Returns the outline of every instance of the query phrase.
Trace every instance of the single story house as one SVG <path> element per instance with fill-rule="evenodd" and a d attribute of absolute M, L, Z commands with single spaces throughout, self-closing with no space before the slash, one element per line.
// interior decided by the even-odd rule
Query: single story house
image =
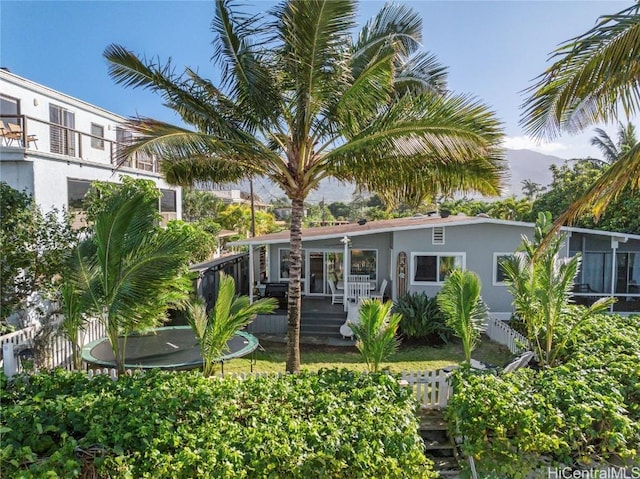
<path fill-rule="evenodd" d="M 352 274 L 366 274 L 378 289 L 387 280 L 385 296 L 394 300 L 407 292 L 425 292 L 429 297 L 438 293 L 448 271 L 456 267 L 476 272 L 482 280 L 482 296 L 495 317 L 507 319 L 511 316 L 512 302 L 499 263 L 501 257 L 512 254 L 522 242 L 522 235 L 533 238 L 534 224 L 494 219 L 483 215 L 472 217 L 462 215 L 450 216 L 446 214 L 414 217 L 303 229 L 303 292 L 306 297 L 331 297 L 330 280 L 335 284 L 341 281 L 345 270 Z M 570 256 L 580 253 L 583 259 L 574 294 L 577 301 L 592 301 L 599 297 L 614 296 L 619 299 L 613 310 L 623 312 L 640 311 L 640 235 L 566 227 L 567 241 L 562 254 Z M 249 279 L 253 285 L 266 276 L 268 282 L 288 282 L 289 230 L 234 242 L 233 245 L 249 245 L 250 263 Z M 258 259 L 266 248 L 266 261 Z"/>

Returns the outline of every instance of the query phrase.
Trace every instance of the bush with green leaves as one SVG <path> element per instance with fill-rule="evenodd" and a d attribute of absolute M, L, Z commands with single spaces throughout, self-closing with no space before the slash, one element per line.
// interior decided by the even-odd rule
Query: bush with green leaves
<path fill-rule="evenodd" d="M 400 343 L 397 337 L 397 330 L 401 318 L 400 314 L 391 312 L 393 304 L 389 302 L 384 302 L 377 300 L 364 300 L 360 306 L 359 317 L 359 323 L 349 324 L 357 340 L 356 347 L 360 352 L 370 372 L 377 372 L 382 362 L 396 352 Z"/>
<path fill-rule="evenodd" d="M 399 328 L 404 338 L 413 339 L 426 339 L 432 342 L 444 343 L 448 343 L 453 334 L 453 330 L 446 324 L 445 318 L 438 305 L 436 297 L 429 298 L 423 291 L 418 293 L 409 293 L 401 297 L 395 302 L 393 311 L 402 315 L 402 317 Z"/>
<path fill-rule="evenodd" d="M 463 452 L 475 458 L 477 468 L 482 477 L 524 478 L 533 470 L 542 468 L 546 474 L 546 464 L 592 467 L 594 462 L 605 463 L 627 458 L 637 461 L 640 445 L 640 318 L 600 314 L 580 322 L 564 349 L 563 365 L 539 370 L 523 369 L 505 375 L 477 374 L 460 371 L 454 377 L 454 392 L 447 406 L 446 414 L 450 422 L 451 433 L 464 438 Z"/>
<path fill-rule="evenodd" d="M 89 477 L 174 479 L 199 477 L 226 478 L 427 478 L 436 477 L 422 451 L 422 442 L 417 433 L 414 398 L 410 389 L 399 386 L 397 380 L 385 374 L 365 374 L 347 371 L 325 370 L 317 374 L 292 375 L 280 378 L 218 379 L 206 378 L 196 372 L 169 372 L 151 371 L 144 375 L 124 376 L 114 381 L 103 375 L 89 380 L 83 373 L 70 373 L 58 370 L 50 374 L 38 374 L 3 383 L 0 399 L 3 405 L 0 444 L 0 467 L 5 477 Z"/>

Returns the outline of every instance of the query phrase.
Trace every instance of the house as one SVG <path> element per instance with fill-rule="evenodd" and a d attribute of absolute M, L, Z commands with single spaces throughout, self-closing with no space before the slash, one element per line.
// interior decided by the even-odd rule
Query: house
<path fill-rule="evenodd" d="M 494 219 L 484 216 L 451 216 L 445 214 L 376 221 L 361 221 L 355 224 L 303 229 L 303 292 L 306 298 L 331 297 L 328 280 L 341 281 L 345 270 L 352 274 L 366 274 L 378 289 L 385 278 L 389 283 L 384 295 L 394 300 L 406 292 L 424 292 L 429 296 L 435 295 L 440 289 L 447 273 L 453 268 L 458 267 L 476 272 L 482 280 L 482 296 L 495 317 L 507 319 L 512 315 L 512 300 L 499 264 L 501 258 L 514 252 L 521 243 L 523 235 L 533 238 L 535 224 Z M 583 260 L 574 295 L 577 301 L 592 302 L 598 297 L 611 296 L 619 298 L 613 310 L 624 312 L 640 310 L 640 236 L 627 234 L 576 228 L 562 228 L 568 239 L 562 253 L 569 257 L 581 252 Z M 250 246 L 250 281 L 254 282 L 258 277 L 257 251 L 263 246 L 266 250 L 266 273 L 270 282 L 288 282 L 289 232 L 284 231 L 231 243 Z"/>
<path fill-rule="evenodd" d="M 150 156 L 139 154 L 116 170 L 117 151 L 132 138 L 132 132 L 122 127 L 126 118 L 16 75 L 5 69 L 0 70 L 0 179 L 16 189 L 25 190 L 33 196 L 37 204 L 45 211 L 65 208 L 76 213 L 81 212 L 84 195 L 94 180 L 118 182 L 121 175 L 153 180 L 162 193 L 159 209 L 164 221 L 181 218 L 181 189 L 167 184 L 160 174 L 156 159 Z M 81 225 L 81 215 L 77 215 L 78 220 L 77 226 Z"/>

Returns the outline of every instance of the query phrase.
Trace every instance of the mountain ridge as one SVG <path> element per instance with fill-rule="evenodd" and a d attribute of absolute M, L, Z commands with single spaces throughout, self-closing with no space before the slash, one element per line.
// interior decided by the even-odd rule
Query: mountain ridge
<path fill-rule="evenodd" d="M 525 149 L 506 149 L 505 154 L 505 160 L 508 166 L 508 176 L 502 197 L 514 195 L 522 198 L 522 181 L 530 180 L 543 186 L 550 184 L 552 180 L 552 174 L 549 167 L 554 164 L 559 166 L 569 160 Z M 324 200 L 326 203 L 341 202 L 347 203 L 351 201 L 355 186 L 351 183 L 343 183 L 333 179 L 327 179 L 320 182 L 320 187 L 309 194 L 307 201 L 311 203 L 317 203 Z M 254 192 L 264 202 L 269 202 L 277 198 L 283 197 L 284 193 L 276 186 L 267 180 L 262 178 L 254 181 Z M 244 191 L 249 191 L 249 182 L 245 181 L 232 186 L 228 189 L 240 189 Z"/>

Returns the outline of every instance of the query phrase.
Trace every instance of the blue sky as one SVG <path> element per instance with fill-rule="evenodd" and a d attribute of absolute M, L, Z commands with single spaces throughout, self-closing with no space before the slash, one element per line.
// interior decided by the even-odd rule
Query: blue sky
<path fill-rule="evenodd" d="M 207 1 L 20 1 L 0 0 L 0 65 L 8 68 L 14 73 L 119 114 L 129 116 L 138 114 L 168 121 L 178 121 L 172 112 L 162 106 L 160 98 L 152 93 L 129 89 L 114 84 L 107 74 L 107 65 L 102 56 L 103 49 L 111 43 L 118 43 L 146 57 L 159 56 L 163 62 L 171 56 L 177 69 L 187 65 L 213 79 L 217 76 L 216 68 L 210 61 L 213 37 L 210 28 L 214 5 Z M 591 28 L 600 15 L 614 13 L 630 5 L 632 0 L 584 1 L 549 0 L 545 1 L 423 1 L 408 2 L 421 13 L 424 24 L 423 40 L 424 48 L 436 54 L 441 62 L 449 67 L 449 88 L 457 92 L 473 94 L 491 106 L 504 123 L 507 147 L 532 149 L 565 158 L 592 156 L 599 157 L 599 152 L 589 145 L 592 129 L 578 136 L 564 135 L 552 143 L 537 146 L 524 136 L 518 123 L 523 95 L 521 91 L 531 84 L 531 80 L 544 71 L 549 54 L 558 44 Z M 359 18 L 362 23 L 380 9 L 384 2 L 365 0 L 360 3 Z M 274 2 L 245 0 L 250 11 L 266 11 Z M 612 136 L 615 132 L 615 125 L 606 129 Z"/>

